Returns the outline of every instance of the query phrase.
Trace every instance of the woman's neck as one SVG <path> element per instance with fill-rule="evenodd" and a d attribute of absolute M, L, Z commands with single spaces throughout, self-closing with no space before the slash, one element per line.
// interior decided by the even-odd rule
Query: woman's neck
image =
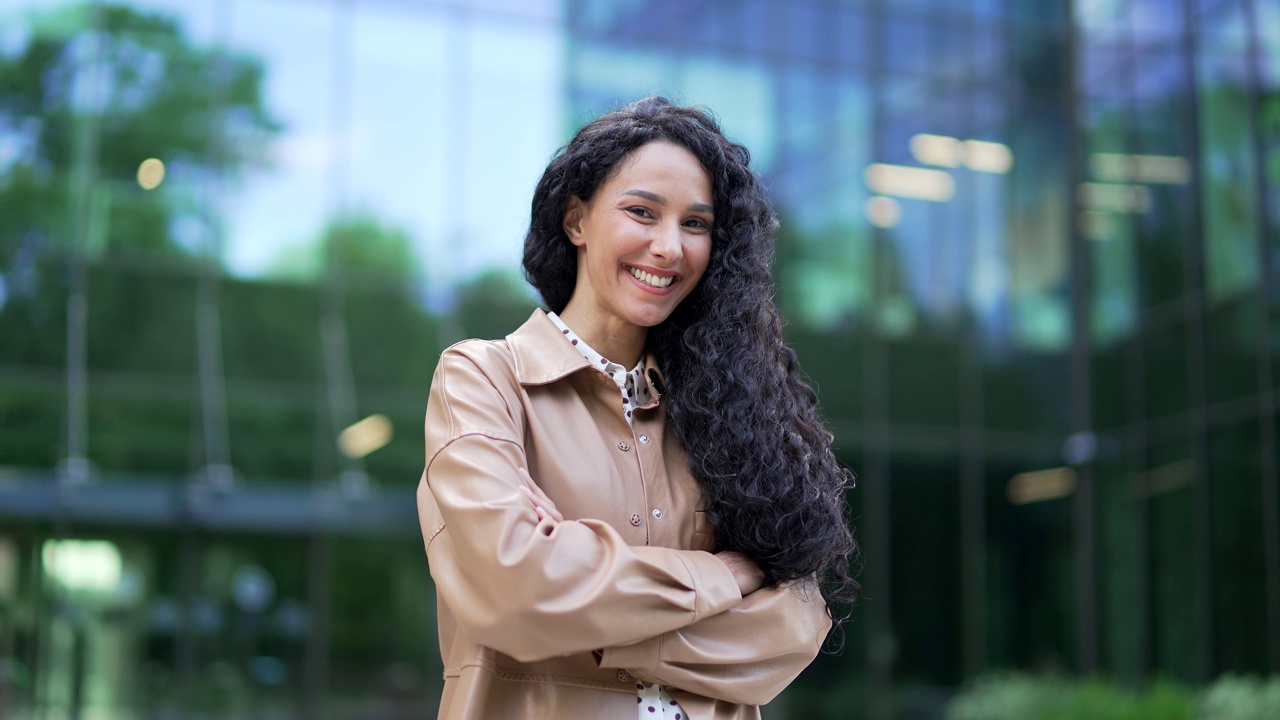
<path fill-rule="evenodd" d="M 616 318 L 604 318 L 583 311 L 572 302 L 558 316 L 593 349 L 605 358 L 629 369 L 634 367 L 640 360 L 647 337 L 648 328 L 632 324 Z"/>

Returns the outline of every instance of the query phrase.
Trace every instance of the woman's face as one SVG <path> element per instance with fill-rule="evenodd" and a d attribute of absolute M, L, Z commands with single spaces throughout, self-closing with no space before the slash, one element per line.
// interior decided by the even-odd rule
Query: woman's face
<path fill-rule="evenodd" d="M 711 182 L 698 159 L 685 148 L 666 141 L 648 143 L 630 154 L 587 203 L 572 196 L 565 213 L 565 232 L 578 250 L 578 272 L 574 294 L 569 303 L 579 312 L 590 313 L 593 324 L 600 329 L 618 328 L 620 323 L 648 328 L 663 322 L 698 283 L 708 264 L 714 218 Z"/>

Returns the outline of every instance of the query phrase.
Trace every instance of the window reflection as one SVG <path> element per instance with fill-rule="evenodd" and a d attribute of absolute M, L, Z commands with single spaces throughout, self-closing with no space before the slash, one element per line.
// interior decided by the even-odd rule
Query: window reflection
<path fill-rule="evenodd" d="M 894 698 L 930 717 L 944 712 L 922 684 L 954 686 L 973 673 L 1004 666 L 1205 680 L 1223 671 L 1260 672 L 1279 651 L 1264 642 L 1270 557 L 1259 550 L 1280 508 L 1266 512 L 1269 384 L 1280 388 L 1279 183 L 1280 10 L 1270 2 L 878 3 L 469 1 L 139 0 L 120 4 L 22 1 L 0 10 L 0 152 L 0 700 L 27 714 L 141 715 L 419 717 L 440 691 L 429 584 L 410 499 L 422 465 L 416 427 L 439 350 L 459 337 L 503 337 L 537 301 L 517 272 L 530 190 L 550 153 L 585 119 L 652 91 L 711 106 L 752 154 L 781 218 L 775 269 L 789 337 L 822 396 L 839 452 L 864 479 L 851 504 L 859 524 L 882 522 L 888 547 L 865 546 L 869 599 L 892 590 L 892 612 L 858 607 L 844 657 L 823 657 L 785 698 L 796 716 L 886 713 Z M 365 417 L 385 418 L 390 436 L 344 455 L 338 433 Z M 870 518 L 863 491 L 881 482 L 889 514 Z M 83 553 L 71 570 L 43 558 L 45 547 Z M 1094 527 L 1092 556 L 1078 533 L 1083 517 Z M 865 633 L 859 616 L 893 620 Z M 1094 439 L 1086 458 L 1067 437 Z M 1096 639 L 1096 665 L 1079 648 Z"/>

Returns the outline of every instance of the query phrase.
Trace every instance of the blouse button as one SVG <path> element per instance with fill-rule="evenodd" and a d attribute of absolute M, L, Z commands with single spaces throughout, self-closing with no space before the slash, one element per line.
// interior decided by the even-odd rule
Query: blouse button
<path fill-rule="evenodd" d="M 620 441 L 616 444 L 621 451 L 627 451 L 630 449 L 630 445 L 625 441 Z"/>
<path fill-rule="evenodd" d="M 642 434 L 638 438 L 641 443 L 645 443 L 646 444 L 650 442 L 650 440 L 649 436 Z"/>
<path fill-rule="evenodd" d="M 663 515 L 663 511 L 659 508 L 654 508 L 652 511 L 652 516 L 656 519 L 662 519 Z"/>
<path fill-rule="evenodd" d="M 634 526 L 640 526 L 642 518 L 639 513 L 633 513 L 630 517 L 630 523 Z"/>
<path fill-rule="evenodd" d="M 616 675 L 618 680 L 623 683 L 629 683 L 634 681 L 633 677 L 630 673 L 625 670 L 618 670 Z"/>

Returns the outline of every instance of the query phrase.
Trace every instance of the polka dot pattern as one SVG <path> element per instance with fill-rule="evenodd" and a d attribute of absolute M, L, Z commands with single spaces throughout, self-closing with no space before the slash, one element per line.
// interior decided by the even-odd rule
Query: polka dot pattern
<path fill-rule="evenodd" d="M 663 686 L 657 684 L 643 683 L 637 683 L 639 698 L 638 696 L 639 720 L 646 720 L 660 718 L 664 720 L 680 720 L 684 717 L 682 709 Z"/>
<path fill-rule="evenodd" d="M 571 343 L 593 366 L 601 368 L 619 388 L 624 416 L 630 425 L 633 421 L 633 410 L 650 402 L 651 398 L 648 387 L 643 381 L 643 360 L 629 371 L 619 364 L 607 360 L 580 338 L 554 313 L 547 313 L 549 317 Z M 682 720 L 685 716 L 678 703 L 662 685 L 637 682 L 637 704 L 639 720 Z"/>
<path fill-rule="evenodd" d="M 635 409 L 650 402 L 651 398 L 648 387 L 643 381 L 643 358 L 635 367 L 628 371 L 621 365 L 608 360 L 602 356 L 579 337 L 554 313 L 548 313 L 548 317 L 552 320 L 574 347 L 594 366 L 600 367 L 614 382 L 619 387 L 622 403 L 622 412 L 628 424 L 632 424 L 632 414 Z"/>

